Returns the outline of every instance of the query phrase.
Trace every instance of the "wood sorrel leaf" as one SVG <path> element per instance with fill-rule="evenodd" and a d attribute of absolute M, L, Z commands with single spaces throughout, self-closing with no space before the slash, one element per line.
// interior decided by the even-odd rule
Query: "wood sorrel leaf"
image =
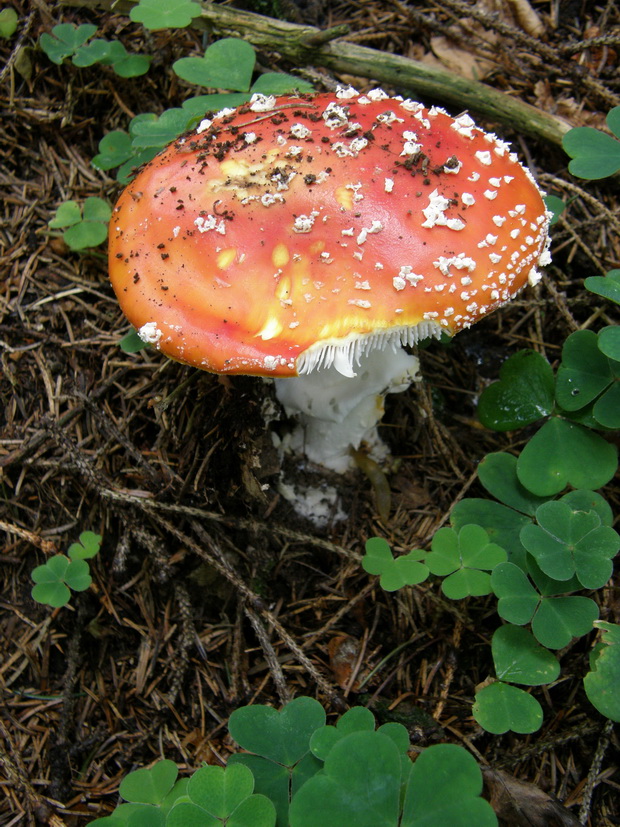
<path fill-rule="evenodd" d="M 492 638 L 492 652 L 497 676 L 500 680 L 533 686 L 546 684 L 553 681 L 558 677 L 560 670 L 560 665 L 552 653 L 538 644 L 530 632 L 522 627 L 508 624 L 497 629 Z"/>
<path fill-rule="evenodd" d="M 485 730 L 494 734 L 502 734 L 510 730 L 518 733 L 525 734 L 531 733 L 539 729 L 543 720 L 543 711 L 538 701 L 532 695 L 517 687 L 498 681 L 487 686 L 476 693 L 475 700 L 472 709 L 474 718 Z"/>
<path fill-rule="evenodd" d="M 543 497 L 552 496 L 560 492 L 568 485 L 578 488 L 597 489 L 611 480 L 617 468 L 617 448 L 590 430 L 554 416 L 529 440 L 517 460 L 517 474 L 522 484 L 536 495 Z"/>
<path fill-rule="evenodd" d="M 541 354 L 532 350 L 523 350 L 511 357 L 502 365 L 499 381 L 492 384 L 483 391 L 478 408 L 479 419 L 484 426 L 497 431 L 511 430 L 522 427 L 548 415 L 552 412 L 554 400 L 554 381 L 553 372 L 549 364 Z"/>

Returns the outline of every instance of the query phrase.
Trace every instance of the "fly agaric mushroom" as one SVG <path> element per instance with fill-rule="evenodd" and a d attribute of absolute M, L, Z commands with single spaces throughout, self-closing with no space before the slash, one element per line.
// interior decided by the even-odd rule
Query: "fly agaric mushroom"
<path fill-rule="evenodd" d="M 380 445 L 376 430 L 386 392 L 404 390 L 415 376 L 418 360 L 402 349 L 424 338 L 455 334 L 509 300 L 525 284 L 538 282 L 537 265 L 548 263 L 548 216 L 536 182 L 504 141 L 476 127 L 467 113 L 453 118 L 441 109 L 373 91 L 363 95 L 348 87 L 331 94 L 267 97 L 255 94 L 249 103 L 205 117 L 196 130 L 177 139 L 143 169 L 121 195 L 110 223 L 110 277 L 123 311 L 142 337 L 171 358 L 217 373 L 262 375 L 276 378 L 276 392 L 288 412 L 300 412 L 304 428 L 298 440 L 311 460 L 340 471 L 351 465 L 348 450 L 364 440 Z"/>

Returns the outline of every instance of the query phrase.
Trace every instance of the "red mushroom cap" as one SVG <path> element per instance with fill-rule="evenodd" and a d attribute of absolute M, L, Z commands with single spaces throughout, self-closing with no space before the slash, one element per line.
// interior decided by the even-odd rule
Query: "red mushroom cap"
<path fill-rule="evenodd" d="M 454 119 L 443 110 L 388 96 L 379 89 L 362 96 L 349 88 L 336 93 L 268 98 L 256 95 L 249 104 L 205 118 L 196 131 L 176 140 L 144 168 L 122 194 L 114 210 L 110 235 L 110 277 L 123 311 L 142 336 L 172 358 L 215 372 L 291 376 L 341 360 L 345 374 L 365 350 L 390 343 L 412 343 L 427 335 L 453 334 L 510 299 L 525 283 L 537 280 L 536 266 L 548 261 L 548 219 L 539 189 L 506 143 L 474 126 L 468 114 Z"/>

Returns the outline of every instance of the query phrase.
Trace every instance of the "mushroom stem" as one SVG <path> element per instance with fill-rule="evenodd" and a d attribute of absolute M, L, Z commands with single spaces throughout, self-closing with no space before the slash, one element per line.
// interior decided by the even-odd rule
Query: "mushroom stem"
<path fill-rule="evenodd" d="M 299 423 L 283 444 L 285 449 L 305 454 L 308 459 L 342 474 L 354 466 L 349 447 L 357 449 L 364 441 L 375 459 L 385 459 L 388 451 L 380 438 L 376 426 L 383 415 L 385 394 L 404 392 L 418 377 L 419 360 L 402 349 L 388 348 L 374 349 L 361 358 L 356 376 L 343 376 L 335 366 L 319 369 L 301 377 L 275 378 L 276 396 L 283 405 L 287 414 L 296 417 Z"/>

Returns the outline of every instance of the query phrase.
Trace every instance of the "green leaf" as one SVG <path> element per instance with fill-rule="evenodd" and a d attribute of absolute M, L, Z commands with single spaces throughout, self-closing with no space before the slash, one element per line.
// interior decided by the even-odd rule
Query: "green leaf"
<path fill-rule="evenodd" d="M 463 568 L 446 577 L 442 583 L 442 590 L 446 597 L 453 600 L 463 599 L 468 596 L 482 596 L 491 593 L 491 587 L 490 574 L 486 572 Z"/>
<path fill-rule="evenodd" d="M 498 681 L 487 686 L 476 693 L 475 700 L 472 709 L 473 716 L 483 729 L 494 734 L 502 734 L 508 731 L 512 731 L 522 734 L 527 734 L 537 731 L 541 726 L 543 719 L 543 711 L 538 701 L 529 693 L 517 687 Z"/>
<path fill-rule="evenodd" d="M 568 411 L 578 410 L 591 402 L 605 390 L 613 380 L 613 374 L 609 360 L 598 348 L 598 335 L 589 330 L 580 330 L 572 334 L 565 340 L 562 351 L 562 361 L 557 373 L 556 388 L 556 398 L 559 405 Z"/>
<path fill-rule="evenodd" d="M 620 361 L 620 326 L 613 325 L 602 328 L 598 335 L 598 347 L 605 356 L 618 362 Z M 616 428 L 620 427 L 616 424 L 610 427 Z M 616 388 L 618 383 L 616 381 Z"/>
<path fill-rule="evenodd" d="M 310 740 L 310 749 L 313 754 L 323 762 L 334 745 L 351 732 L 364 731 L 375 731 L 375 717 L 366 707 L 354 707 L 342 715 L 335 726 L 330 725 L 319 728 L 313 734 Z"/>
<path fill-rule="evenodd" d="M 106 240 L 108 231 L 107 225 L 97 222 L 80 222 L 67 230 L 63 235 L 63 239 L 70 249 L 77 251 L 88 248 L 95 247 L 102 243 Z"/>
<path fill-rule="evenodd" d="M 249 797 L 239 804 L 226 823 L 226 827 L 273 827 L 276 823 L 276 811 L 273 803 L 264 795 L 256 794 Z"/>
<path fill-rule="evenodd" d="M 620 139 L 620 106 L 616 106 L 609 111 L 606 118 L 606 122 L 609 128 L 616 137 Z"/>
<path fill-rule="evenodd" d="M 485 427 L 498 431 L 511 430 L 522 427 L 548 415 L 552 412 L 554 399 L 554 381 L 553 372 L 549 364 L 542 355 L 532 350 L 523 350 L 511 357 L 502 365 L 499 381 L 492 384 L 483 391 L 478 408 L 478 415 L 481 422 Z"/>
<path fill-rule="evenodd" d="M 560 198 L 552 195 L 548 195 L 543 198 L 546 208 L 553 214 L 550 222 L 550 226 L 555 225 L 559 219 L 559 216 L 563 213 L 566 208 L 566 203 Z"/>
<path fill-rule="evenodd" d="M 76 560 L 72 560 L 66 570 L 65 575 L 65 581 L 68 587 L 75 591 L 83 591 L 89 588 L 92 582 L 92 577 L 90 576 L 88 563 L 85 560 L 80 559 Z"/>
<path fill-rule="evenodd" d="M 210 88 L 229 89 L 234 91 L 245 92 L 249 90 L 256 58 L 254 48 L 248 43 L 238 38 L 229 37 L 217 41 L 208 48 L 202 58 L 191 57 L 178 59 L 173 65 L 173 71 L 182 79 L 194 84 Z"/>
<path fill-rule="evenodd" d="M 540 506 L 536 515 L 538 525 L 525 526 L 521 532 L 521 541 L 534 558 L 544 573 L 556 580 L 567 580 L 575 574 L 585 588 L 595 589 L 603 586 L 611 575 L 613 566 L 611 560 L 620 547 L 620 536 L 610 527 L 601 525 L 600 517 L 594 512 L 575 511 L 564 501 L 551 501 Z"/>
<path fill-rule="evenodd" d="M 215 93 L 207 95 L 199 95 L 186 99 L 182 104 L 182 108 L 188 111 L 196 118 L 201 118 L 208 112 L 216 113 L 224 109 L 231 108 L 235 108 L 249 101 L 251 96 L 246 93 Z"/>
<path fill-rule="evenodd" d="M 149 346 L 148 343 L 143 341 L 139 336 L 136 330 L 134 329 L 121 338 L 119 342 L 119 346 L 124 353 L 135 353 Z"/>
<path fill-rule="evenodd" d="M 187 0 L 168 0 L 164 3 L 160 0 L 141 0 L 138 4 L 130 10 L 130 19 L 135 22 L 141 22 L 148 30 L 184 28 L 190 25 L 193 19 L 201 15 L 201 4 Z"/>
<path fill-rule="evenodd" d="M 167 816 L 165 821 L 166 827 L 222 827 L 222 820 L 210 815 L 202 808 L 190 802 L 181 801 L 172 807 Z"/>
<path fill-rule="evenodd" d="M 74 201 L 65 202 L 58 207 L 54 219 L 48 223 L 51 229 L 69 227 L 63 234 L 63 238 L 69 247 L 74 250 L 79 250 L 89 247 L 96 246 L 106 240 L 108 229 L 108 224 L 111 214 L 111 208 L 103 199 L 96 197 L 89 197 L 84 201 L 83 216 L 78 204 Z"/>
<path fill-rule="evenodd" d="M 43 33 L 39 40 L 39 44 L 51 61 L 59 65 L 67 57 L 73 54 L 96 33 L 97 27 L 90 24 L 83 24 L 77 27 L 71 24 L 60 24 L 52 28 L 52 34 Z"/>
<path fill-rule="evenodd" d="M 532 631 L 537 640 L 544 646 L 550 649 L 561 649 L 568 645 L 572 639 L 580 637 L 591 631 L 593 622 L 598 618 L 599 612 L 597 604 L 589 598 L 582 596 L 571 596 L 567 597 L 544 597 L 532 621 Z"/>
<path fill-rule="evenodd" d="M 121 130 L 115 130 L 105 135 L 98 144 L 99 153 L 93 157 L 91 162 L 94 167 L 101 170 L 108 170 L 118 166 L 133 156 L 132 140 L 128 133 Z"/>
<path fill-rule="evenodd" d="M 138 152 L 119 167 L 116 177 L 118 182 L 125 187 L 134 177 L 138 168 L 143 164 L 147 163 L 155 157 L 161 149 L 158 147 L 152 147 Z"/>
<path fill-rule="evenodd" d="M 492 639 L 492 653 L 497 676 L 500 680 L 533 686 L 551 683 L 558 677 L 560 670 L 560 665 L 552 653 L 538 644 L 530 632 L 519 626 L 508 624 L 496 629 Z"/>
<path fill-rule="evenodd" d="M 255 781 L 255 788 L 256 792 L 266 796 L 274 805 L 276 809 L 278 827 L 288 827 L 288 818 L 290 798 L 312 777 L 324 766 L 319 760 L 309 753 L 292 767 L 286 767 L 257 755 L 237 753 L 230 756 L 228 765 L 239 763 L 244 765 L 252 771 Z"/>
<path fill-rule="evenodd" d="M 251 87 L 252 94 L 258 93 L 266 95 L 283 95 L 295 92 L 311 92 L 315 89 L 312 84 L 298 77 L 284 73 L 278 73 L 268 72 L 260 75 Z"/>
<path fill-rule="evenodd" d="M 132 131 L 134 149 L 138 148 L 161 147 L 165 146 L 181 134 L 187 129 L 191 116 L 187 111 L 180 108 L 172 108 L 164 111 L 156 120 L 146 119 L 136 123 Z"/>
<path fill-rule="evenodd" d="M 362 566 L 369 574 L 380 575 L 380 586 L 387 591 L 395 591 L 406 586 L 416 585 L 427 578 L 429 571 L 426 565 L 420 562 L 425 553 L 420 550 L 413 550 L 407 554 L 394 558 L 389 545 L 383 538 L 374 537 L 368 540 L 365 545 L 366 553 L 362 560 Z"/>
<path fill-rule="evenodd" d="M 586 693 L 590 701 L 601 714 L 612 720 L 620 722 L 620 693 L 618 689 L 620 685 L 620 626 L 603 621 L 595 621 L 594 626 L 602 630 L 602 643 L 597 652 L 591 670 L 584 678 L 584 685 Z"/>
<path fill-rule="evenodd" d="M 478 466 L 478 475 L 482 484 L 490 494 L 506 505 L 522 513 L 533 516 L 538 506 L 546 499 L 536 496 L 523 486 L 517 475 L 517 458 L 513 455 L 502 452 L 487 454 Z"/>
<path fill-rule="evenodd" d="M 206 766 L 196 771 L 191 777 L 188 784 L 187 792 L 192 801 L 212 815 L 221 819 L 226 819 L 238 807 L 241 802 L 252 794 L 254 789 L 254 779 L 251 771 L 241 764 L 233 764 L 225 769 L 217 766 Z"/>
<path fill-rule="evenodd" d="M 98 827 L 164 827 L 165 818 L 163 813 L 158 809 L 150 805 L 138 804 L 122 804 L 116 808 L 111 816 L 91 822 L 89 826 L 94 825 Z"/>
<path fill-rule="evenodd" d="M 526 552 L 519 538 L 521 528 L 531 522 L 530 518 L 502 504 L 490 500 L 479 498 L 465 498 L 455 505 L 450 516 L 453 527 L 458 530 L 468 523 L 480 525 L 487 533 L 490 541 L 495 543 L 506 551 L 509 560 L 525 570 L 526 564 Z"/>
<path fill-rule="evenodd" d="M 89 222 L 109 222 L 112 213 L 110 205 L 103 199 L 96 197 L 89 197 L 84 201 L 83 212 L 83 220 Z"/>
<path fill-rule="evenodd" d="M 594 180 L 608 177 L 620 170 L 620 141 L 596 129 L 589 127 L 575 127 L 565 134 L 562 141 L 563 148 L 573 160 L 569 163 L 568 170 L 574 175 L 583 179 Z"/>
<path fill-rule="evenodd" d="M 481 797 L 483 784 L 481 771 L 474 758 L 462 747 L 452 744 L 438 744 L 428 748 L 418 756 L 413 765 L 406 790 L 401 827 L 461 827 L 495 827 L 498 822 L 491 805 Z"/>
<path fill-rule="evenodd" d="M 88 559 L 96 556 L 100 548 L 102 540 L 102 536 L 91 531 L 85 531 L 80 534 L 79 538 L 79 542 L 70 545 L 68 551 L 69 558 L 73 560 L 80 559 Z"/>
<path fill-rule="evenodd" d="M 71 595 L 69 588 L 65 584 L 65 575 L 70 563 L 69 559 L 63 555 L 55 555 L 44 564 L 35 568 L 32 572 L 31 576 L 36 585 L 32 588 L 31 595 L 35 601 L 57 608 L 67 604 Z"/>
<path fill-rule="evenodd" d="M 525 571 L 529 576 L 540 594 L 544 596 L 554 596 L 574 592 L 584 588 L 575 575 L 567 580 L 561 581 L 550 577 L 541 570 L 534 557 L 528 553 L 526 560 L 526 567 Z"/>
<path fill-rule="evenodd" d="M 584 284 L 589 291 L 608 299 L 620 305 L 620 269 L 615 269 L 610 271 L 604 276 L 589 277 L 585 279 Z"/>
<path fill-rule="evenodd" d="M 325 724 L 325 711 L 317 701 L 308 697 L 299 697 L 286 705 L 279 711 L 269 706 L 255 705 L 239 708 L 232 713 L 229 722 L 229 731 L 234 740 L 244 749 L 289 767 L 293 766 L 299 760 L 308 752 L 310 739 L 314 731 Z"/>
<path fill-rule="evenodd" d="M 401 761 L 398 749 L 390 738 L 378 732 L 358 731 L 348 735 L 333 746 L 326 758 L 323 771 L 315 775 L 305 783 L 293 798 L 289 814 L 291 827 L 342 827 L 349 824 L 358 827 L 397 827 L 399 818 L 399 802 L 401 771 Z"/>
<path fill-rule="evenodd" d="M 566 493 L 562 496 L 561 501 L 567 503 L 573 510 L 580 511 L 595 511 L 599 517 L 603 525 L 612 526 L 614 521 L 614 517 L 612 509 L 607 500 L 600 494 L 594 491 L 583 489 L 577 489 Z"/>
<path fill-rule="evenodd" d="M 146 55 L 130 54 L 113 62 L 112 67 L 114 71 L 118 76 L 126 78 L 142 76 L 148 72 L 152 58 Z"/>
<path fill-rule="evenodd" d="M 123 45 L 118 41 L 109 41 L 105 39 L 97 38 L 89 43 L 79 48 L 74 55 L 72 59 L 73 64 L 78 67 L 88 67 L 98 62 L 105 63 L 111 63 L 115 54 L 118 57 L 126 56 L 127 53 Z"/>
<path fill-rule="evenodd" d="M 468 595 L 487 595 L 491 590 L 489 571 L 501 562 L 505 561 L 507 556 L 505 551 L 494 543 L 490 543 L 486 531 L 480 525 L 465 525 L 457 532 L 447 527 L 438 530 L 433 537 L 430 553 L 426 555 L 425 562 L 431 573 L 441 576 L 450 575 L 442 582 L 442 590 L 450 599 L 460 599 Z"/>
<path fill-rule="evenodd" d="M 19 19 L 17 13 L 14 9 L 9 7 L 10 8 L 5 8 L 0 11 L 0 37 L 7 39 L 11 37 L 17 29 Z"/>
<path fill-rule="evenodd" d="M 82 220 L 82 216 L 80 207 L 76 201 L 70 200 L 60 204 L 57 209 L 54 218 L 48 222 L 48 226 L 53 229 L 63 228 L 73 226 Z"/>
<path fill-rule="evenodd" d="M 176 764 L 172 761 L 166 759 L 156 762 L 150 769 L 140 769 L 127 775 L 120 784 L 119 793 L 126 801 L 156 805 L 161 804 L 172 788 L 177 778 L 178 770 Z"/>
<path fill-rule="evenodd" d="M 538 496 L 549 497 L 561 492 L 568 484 L 576 488 L 597 489 L 608 483 L 614 475 L 617 467 L 617 448 L 599 435 L 581 426 L 553 416 L 528 442 L 517 460 L 517 472 L 519 479 L 524 486 Z"/>
<path fill-rule="evenodd" d="M 517 566 L 509 562 L 505 562 L 495 567 L 491 576 L 491 586 L 498 599 L 498 615 L 510 623 L 520 626 L 530 622 L 540 602 L 540 596 L 524 572 Z"/>

